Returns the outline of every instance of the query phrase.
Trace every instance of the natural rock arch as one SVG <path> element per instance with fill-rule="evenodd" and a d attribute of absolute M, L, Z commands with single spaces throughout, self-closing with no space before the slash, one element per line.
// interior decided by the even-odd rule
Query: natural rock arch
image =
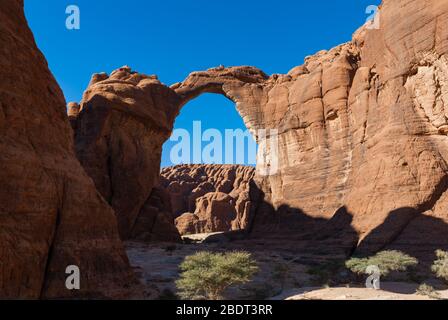
<path fill-rule="evenodd" d="M 169 137 L 176 116 L 183 105 L 204 92 L 222 94 L 234 102 L 246 125 L 258 141 L 257 133 L 258 129 L 276 129 L 279 148 L 279 171 L 267 177 L 257 177 L 267 202 L 276 210 L 283 207 L 302 210 L 312 217 L 330 219 L 344 206 L 353 216 L 352 225 L 362 241 L 371 231 L 379 226 L 398 208 L 415 208 L 419 214 L 435 214 L 448 220 L 442 209 L 447 200 L 445 177 L 448 172 L 444 122 L 440 123 L 439 111 L 429 112 L 427 106 L 421 104 L 433 100 L 436 106 L 448 105 L 445 94 L 430 94 L 422 98 L 420 89 L 426 78 L 437 80 L 429 84 L 435 91 L 446 92 L 447 84 L 443 75 L 447 64 L 448 41 L 446 36 L 448 4 L 429 0 L 417 10 L 408 0 L 395 1 L 384 0 L 381 9 L 381 29 L 360 28 L 350 42 L 306 58 L 304 65 L 292 69 L 288 74 L 268 76 L 254 67 L 221 67 L 193 73 L 183 82 L 167 87 L 154 78 L 133 73 L 129 68 L 123 68 L 110 75 L 97 75 L 84 96 L 77 124 L 77 138 L 78 155 L 95 181 L 113 186 L 116 200 L 112 200 L 125 234 L 129 233 L 158 176 L 162 143 Z M 134 138 L 120 128 L 118 133 L 111 129 L 116 124 L 139 123 L 140 131 L 151 135 L 152 156 L 145 167 L 151 178 L 141 182 L 141 188 L 127 187 L 120 178 L 109 179 L 110 168 L 115 172 L 128 172 L 128 178 L 134 174 L 138 182 L 140 158 L 136 156 L 109 157 L 109 151 Z M 381 248 L 395 241 L 401 233 L 415 221 L 415 215 L 400 215 L 393 228 L 380 228 L 382 234 L 369 242 L 370 248 Z M 396 24 L 396 12 L 411 17 L 402 24 Z M 133 208 L 122 204 L 128 194 L 133 200 Z M 293 230 L 296 224 L 290 215 L 288 224 Z M 127 154 L 136 154 L 135 142 Z M 266 229 L 270 227 L 269 219 L 263 219 Z M 95 122 L 101 130 L 92 133 Z M 407 239 L 400 239 L 404 246 Z"/>
<path fill-rule="evenodd" d="M 221 68 L 194 75 L 170 89 L 154 78 L 134 73 L 125 67 L 109 75 L 102 74 L 94 76 L 78 111 L 72 107 L 71 121 L 75 124 L 78 156 L 100 192 L 114 206 L 123 236 L 130 234 L 137 218 L 144 214 L 164 217 L 160 212 L 142 211 L 145 206 L 151 207 L 152 188 L 158 176 L 159 149 L 170 133 L 175 116 L 184 103 L 202 92 L 223 93 L 235 101 L 249 128 L 279 128 L 282 163 L 279 174 L 268 179 L 265 189 L 271 203 L 291 208 L 306 207 L 305 212 L 314 217 L 333 216 L 334 208 L 342 208 L 342 226 L 350 223 L 368 248 L 375 250 L 390 246 L 429 253 L 436 247 L 447 247 L 448 161 L 445 115 L 447 105 L 448 1 L 384 0 L 381 9 L 381 26 L 379 30 L 360 29 L 349 43 L 306 59 L 305 65 L 294 69 L 289 74 L 266 77 L 251 67 Z M 64 287 L 63 267 L 68 261 L 79 262 L 87 281 L 78 296 L 121 296 L 123 288 L 133 284 L 131 270 L 118 237 L 112 211 L 99 195 L 73 155 L 69 125 L 63 114 L 63 96 L 36 46 L 23 14 L 23 1 L 5 0 L 0 9 L 0 32 L 5 41 L 0 70 L 5 80 L 0 95 L 1 166 L 9 170 L 3 170 L 1 252 L 2 297 L 39 298 L 74 297 Z M 427 101 L 441 108 L 433 110 L 427 108 Z M 329 220 L 329 233 L 334 233 L 334 221 Z M 420 90 L 424 83 L 430 89 L 425 94 Z M 141 170 L 149 174 L 142 179 Z M 295 225 L 286 221 L 294 231 Z"/>
<path fill-rule="evenodd" d="M 169 137 L 173 129 L 175 119 L 183 106 L 193 99 L 204 93 L 222 94 L 234 102 L 248 129 L 255 133 L 260 126 L 262 113 L 257 111 L 261 101 L 263 84 L 270 78 L 261 71 L 252 67 L 215 68 L 204 72 L 193 72 L 184 82 L 168 87 L 159 82 L 155 76 L 148 76 L 136 73 L 126 66 L 115 71 L 110 74 L 94 74 L 78 110 L 75 104 L 70 105 L 70 118 L 76 131 L 75 138 L 78 157 L 88 173 L 94 180 L 100 192 L 116 211 L 121 234 L 124 239 L 131 237 L 138 217 L 146 214 L 146 203 L 150 202 L 152 190 L 156 186 L 159 175 L 162 145 Z M 168 233 L 168 239 L 174 239 L 174 229 Z"/>
<path fill-rule="evenodd" d="M 195 72 L 189 75 L 183 82 L 175 84 L 171 87 L 180 98 L 179 109 L 192 100 L 204 93 L 213 93 L 223 95 L 234 103 L 246 126 L 257 138 L 255 133 L 256 129 L 261 128 L 262 123 L 261 114 L 258 110 L 260 105 L 262 105 L 262 98 L 263 85 L 268 81 L 269 77 L 262 71 L 254 67 L 247 66 L 226 68 L 222 66 L 201 72 Z"/>

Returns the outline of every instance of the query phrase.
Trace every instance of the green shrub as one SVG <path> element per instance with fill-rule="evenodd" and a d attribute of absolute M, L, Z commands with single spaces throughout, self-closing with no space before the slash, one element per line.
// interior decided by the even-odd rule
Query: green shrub
<path fill-rule="evenodd" d="M 448 252 L 442 250 L 438 250 L 434 253 L 436 253 L 437 258 L 432 266 L 431 270 L 435 273 L 437 277 L 442 279 L 446 281 L 448 281 Z"/>
<path fill-rule="evenodd" d="M 406 271 L 409 267 L 413 267 L 418 264 L 418 260 L 402 252 L 393 250 L 391 251 L 382 251 L 371 257 L 363 258 L 352 258 L 345 263 L 346 267 L 354 273 L 360 275 L 367 274 L 367 266 L 378 266 L 379 269 L 382 276 L 386 276 L 392 271 Z"/>
<path fill-rule="evenodd" d="M 419 286 L 420 287 L 416 290 L 416 294 L 427 296 L 433 299 L 440 299 L 440 295 L 432 286 L 425 284 L 423 284 Z"/>
<path fill-rule="evenodd" d="M 233 285 L 248 283 L 258 270 L 256 263 L 249 253 L 245 252 L 216 253 L 206 252 L 200 252 L 193 255 L 186 257 L 184 261 L 180 266 L 182 272 L 180 278 L 175 284 L 179 290 L 179 296 L 184 299 L 203 299 L 216 300 L 223 299 L 223 294 L 226 289 Z"/>

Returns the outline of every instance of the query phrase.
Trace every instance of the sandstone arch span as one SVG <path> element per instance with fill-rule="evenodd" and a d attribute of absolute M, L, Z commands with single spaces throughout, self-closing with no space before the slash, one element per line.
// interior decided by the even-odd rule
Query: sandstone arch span
<path fill-rule="evenodd" d="M 72 125 L 75 130 L 76 146 L 79 159 L 96 184 L 99 191 L 116 211 L 122 237 L 127 238 L 131 236 L 134 225 L 139 215 L 146 215 L 146 204 L 151 197 L 152 190 L 158 181 L 162 147 L 163 143 L 168 139 L 172 131 L 175 118 L 185 104 L 204 93 L 212 93 L 221 94 L 235 102 L 238 110 L 248 128 L 253 131 L 260 126 L 262 113 L 257 111 L 260 104 L 261 95 L 257 94 L 269 77 L 256 68 L 250 67 L 216 68 L 203 72 L 192 73 L 184 82 L 168 87 L 158 81 L 157 77 L 144 75 L 134 72 L 128 67 L 123 67 L 109 74 L 94 74 L 79 106 L 70 105 L 69 111 Z M 240 107 L 247 100 L 253 108 Z M 167 239 L 173 239 L 175 231 L 171 230 Z"/>
<path fill-rule="evenodd" d="M 64 117 L 64 98 L 26 26 L 22 0 L 4 0 L 0 9 L 0 36 L 5 45 L 0 54 L 0 73 L 3 79 L 0 92 L 1 171 L 0 216 L 1 298 L 74 297 L 64 287 L 63 267 L 68 263 L 78 263 L 86 277 L 83 291 L 74 294 L 84 297 L 117 297 L 129 295 L 122 289 L 133 284 L 132 272 L 117 234 L 113 212 L 104 199 L 114 206 L 122 236 L 130 236 L 137 219 L 144 218 L 150 232 L 156 223 L 163 232 L 149 236 L 178 238 L 165 212 L 152 206 L 163 197 L 152 190 L 158 177 L 161 147 L 168 137 L 179 109 L 186 101 L 207 90 L 225 94 L 235 102 L 249 126 L 277 127 L 280 133 L 281 167 L 279 174 L 262 181 L 266 201 L 273 204 L 272 214 L 284 207 L 289 213 L 283 220 L 294 233 L 296 208 L 302 208 L 311 217 L 330 217 L 342 211 L 342 225 L 351 224 L 366 251 L 390 247 L 420 250 L 430 257 L 434 248 L 448 248 L 445 225 L 448 220 L 448 174 L 447 107 L 448 1 L 384 0 L 381 9 L 381 27 L 377 30 L 360 29 L 349 43 L 307 58 L 304 65 L 293 69 L 286 75 L 273 75 L 267 78 L 258 72 L 238 73 L 244 77 L 232 78 L 232 69 L 219 69 L 193 75 L 182 84 L 169 88 L 153 77 L 131 72 L 130 68 L 121 68 L 110 75 L 102 74 L 94 76 L 79 108 L 73 104 L 70 116 L 76 132 L 77 155 L 103 197 L 99 195 L 75 157 L 69 124 Z M 259 223 L 254 230 L 265 227 L 263 236 L 290 235 L 279 230 L 270 219 L 258 219 Z M 341 235 L 331 218 L 326 233 Z"/>
<path fill-rule="evenodd" d="M 258 110 L 262 103 L 262 88 L 269 78 L 264 72 L 254 67 L 246 66 L 241 67 L 233 67 L 227 68 L 223 67 L 219 67 L 200 72 L 195 72 L 189 75 L 183 82 L 175 84 L 171 87 L 181 99 L 179 108 L 181 108 L 187 103 L 193 99 L 204 93 L 213 93 L 222 95 L 233 101 L 247 128 L 252 132 L 256 138 L 256 130 L 262 128 L 262 113 Z"/>
<path fill-rule="evenodd" d="M 445 178 L 448 172 L 445 110 L 447 84 L 446 80 L 448 41 L 448 5 L 432 0 L 416 5 L 410 0 L 393 1 L 384 0 L 381 9 L 381 29 L 359 28 L 350 42 L 306 58 L 303 65 L 292 69 L 288 74 L 268 76 L 254 67 L 217 68 L 193 73 L 183 82 L 167 87 L 154 77 L 141 75 L 124 67 L 109 75 L 96 75 L 85 93 L 77 122 L 76 137 L 79 158 L 103 195 L 115 208 L 123 235 L 129 234 L 159 175 L 161 146 L 171 132 L 174 120 L 183 105 L 204 92 L 222 94 L 234 101 L 249 130 L 274 128 L 278 130 L 279 148 L 279 171 L 274 175 L 256 180 L 274 211 L 283 207 L 299 208 L 313 217 L 331 219 L 342 206 L 353 215 L 352 225 L 359 234 L 359 242 L 398 208 L 413 208 L 421 215 L 436 215 L 448 219 L 443 209 L 447 200 Z M 414 215 L 401 215 L 392 229 L 384 230 L 369 243 L 370 248 L 381 248 L 395 241 L 407 242 L 398 236 L 419 219 Z M 270 230 L 269 219 L 261 219 L 263 230 Z M 409 18 L 397 24 L 398 13 Z M 287 223 L 294 228 L 294 218 Z"/>

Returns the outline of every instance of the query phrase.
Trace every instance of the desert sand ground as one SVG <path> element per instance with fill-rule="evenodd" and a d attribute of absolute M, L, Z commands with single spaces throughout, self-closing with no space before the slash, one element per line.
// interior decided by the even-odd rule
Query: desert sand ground
<path fill-rule="evenodd" d="M 307 288 L 302 288 L 285 292 L 280 296 L 272 298 L 272 300 L 436 300 L 428 296 L 416 294 L 415 292 L 418 287 L 417 284 L 394 282 L 387 282 L 382 284 L 382 290 L 378 290 L 363 288 L 346 287 L 326 288 L 313 287 Z M 438 291 L 439 295 L 438 299 L 448 299 L 448 290 Z"/>
<path fill-rule="evenodd" d="M 288 300 L 423 300 L 434 299 L 424 295 L 417 295 L 416 291 L 420 284 L 406 279 L 399 282 L 381 282 L 381 290 L 367 289 L 361 281 L 359 283 L 351 281 L 343 282 L 348 277 L 347 273 L 332 274 L 333 270 L 324 271 L 312 263 L 313 258 L 299 259 L 290 253 L 260 246 L 244 247 L 243 241 L 226 243 L 220 242 L 198 243 L 211 235 L 196 235 L 188 238 L 194 242 L 187 244 L 182 244 L 127 242 L 126 247 L 130 262 L 141 282 L 151 294 L 146 297 L 150 299 L 176 299 L 176 289 L 175 282 L 179 276 L 179 266 L 185 257 L 199 251 L 221 252 L 241 249 L 250 251 L 258 263 L 260 270 L 251 283 L 242 286 L 228 291 L 226 295 L 229 299 Z M 448 290 L 437 291 L 440 299 L 448 299 Z M 335 277 L 339 279 L 339 283 L 331 280 Z"/>

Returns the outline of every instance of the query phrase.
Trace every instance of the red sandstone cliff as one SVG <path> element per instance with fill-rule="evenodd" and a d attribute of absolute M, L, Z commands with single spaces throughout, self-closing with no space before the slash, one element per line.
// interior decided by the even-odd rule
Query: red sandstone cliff
<path fill-rule="evenodd" d="M 0 189 L 0 298 L 81 298 L 128 297 L 128 288 L 134 284 L 134 278 L 120 239 L 113 211 L 96 190 L 92 181 L 85 173 L 75 156 L 72 130 L 66 115 L 65 102 L 61 91 L 49 70 L 45 58 L 37 48 L 24 16 L 22 0 L 2 0 L 0 7 Z M 81 274 L 81 290 L 70 291 L 65 287 L 66 269 L 70 265 L 79 266 Z"/>

